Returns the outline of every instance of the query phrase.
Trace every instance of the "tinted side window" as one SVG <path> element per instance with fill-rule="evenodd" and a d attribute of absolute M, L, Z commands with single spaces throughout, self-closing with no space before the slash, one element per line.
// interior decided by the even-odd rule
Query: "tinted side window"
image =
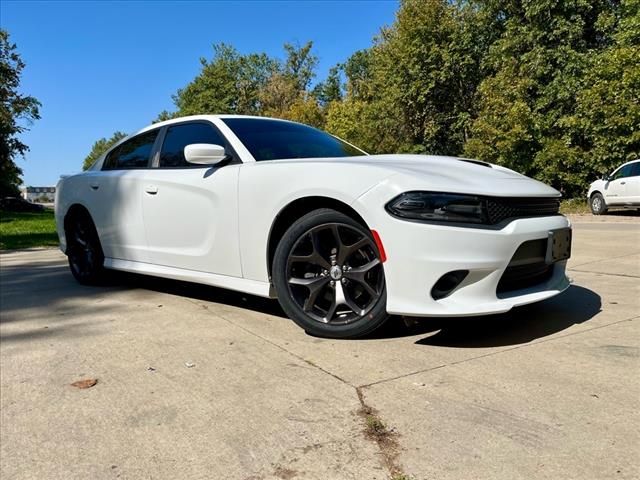
<path fill-rule="evenodd" d="M 109 153 L 104 166 L 105 169 L 120 169 L 143 168 L 148 167 L 149 158 L 151 151 L 159 130 L 154 130 L 137 136 L 125 142 Z"/>
<path fill-rule="evenodd" d="M 327 133 L 306 125 L 278 120 L 250 118 L 225 118 L 224 121 L 257 161 L 277 159 L 304 158 L 339 157 L 365 155 L 364 152 Z"/>
<path fill-rule="evenodd" d="M 625 165 L 625 166 L 616 171 L 612 178 L 612 180 L 614 180 L 628 177 L 632 175 L 631 173 L 633 164 L 628 164 L 630 165 Z"/>
<path fill-rule="evenodd" d="M 630 176 L 640 176 L 640 162 L 636 162 L 632 164 L 632 167 Z"/>
<path fill-rule="evenodd" d="M 223 137 L 216 131 L 212 125 L 205 123 L 191 123 L 187 124 L 177 125 L 168 128 L 162 147 L 160 156 L 159 167 L 164 168 L 194 166 L 186 161 L 184 155 L 184 147 L 190 144 L 204 143 L 220 145 L 224 147 L 226 143 Z"/>

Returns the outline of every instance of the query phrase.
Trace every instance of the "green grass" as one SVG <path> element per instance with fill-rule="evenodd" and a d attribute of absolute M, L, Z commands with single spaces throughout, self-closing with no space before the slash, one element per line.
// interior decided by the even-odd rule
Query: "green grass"
<path fill-rule="evenodd" d="M 565 214 L 590 214 L 591 212 L 586 198 L 574 198 L 572 199 L 566 199 L 561 201 L 560 208 L 560 213 Z"/>
<path fill-rule="evenodd" d="M 0 211 L 0 249 L 17 249 L 50 246 L 57 246 L 59 243 L 55 226 L 54 213 L 50 209 L 40 213 L 21 213 Z"/>

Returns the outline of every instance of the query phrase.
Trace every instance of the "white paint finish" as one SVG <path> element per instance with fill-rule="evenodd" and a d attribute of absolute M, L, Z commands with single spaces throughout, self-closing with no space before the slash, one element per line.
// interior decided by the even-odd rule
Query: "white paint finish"
<path fill-rule="evenodd" d="M 148 262 L 160 265 L 242 277 L 238 239 L 237 188 L 239 165 L 217 168 L 150 169 L 145 172 L 145 184 L 153 188 L 157 193 L 144 192 L 141 199 L 148 246 Z"/>
<path fill-rule="evenodd" d="M 191 119 L 211 121 L 227 139 L 241 159 L 243 164 L 209 168 L 152 169 L 102 172 L 100 160 L 90 171 L 61 180 L 56 215 L 64 251 L 64 233 L 60 227 L 66 211 L 74 203 L 85 205 L 94 217 L 105 249 L 108 267 L 220 286 L 265 296 L 269 296 L 267 245 L 272 225 L 280 212 L 293 201 L 309 197 L 326 197 L 350 205 L 382 239 L 389 260 L 384 264 L 388 292 L 387 305 L 389 312 L 411 315 L 475 315 L 508 311 L 513 306 L 542 300 L 558 293 L 568 286 L 563 264 L 557 264 L 552 278 L 546 283 L 505 298 L 497 299 L 495 291 L 498 280 L 518 246 L 524 241 L 546 237 L 549 230 L 568 226 L 568 221 L 562 216 L 515 220 L 500 229 L 468 228 L 403 221 L 390 216 L 384 209 L 386 203 L 400 193 L 415 190 L 435 191 L 511 197 L 556 197 L 560 194 L 553 188 L 502 167 L 480 165 L 449 157 L 406 155 L 384 155 L 342 158 L 279 160 L 257 162 L 221 119 L 226 116 L 197 116 L 167 121 L 148 127 L 142 131 Z M 448 271 L 468 268 L 472 272 L 460 288 L 447 298 L 434 302 L 429 293 L 435 281 Z M 89 186 L 93 182 L 100 183 L 99 195 Z"/>
<path fill-rule="evenodd" d="M 606 204 L 611 206 L 622 205 L 636 205 L 640 206 L 640 176 L 636 175 L 621 178 L 609 179 L 600 179 L 591 183 L 587 196 L 589 199 L 594 193 L 598 192 L 603 195 Z M 639 159 L 623 164 L 610 174 L 609 178 L 613 177 L 623 168 L 628 165 L 633 164 L 640 163 Z"/>
<path fill-rule="evenodd" d="M 387 288 L 387 310 L 391 313 L 408 315 L 461 316 L 506 312 L 515 306 L 542 300 L 559 293 L 568 287 L 563 264 L 556 264 L 553 277 L 546 283 L 519 293 L 517 297 L 497 299 L 496 288 L 501 276 L 519 245 L 526 241 L 547 238 L 549 230 L 570 226 L 565 216 L 544 217 L 514 220 L 501 229 L 469 228 L 405 221 L 390 216 L 384 209 L 389 196 L 387 183 L 395 184 L 398 179 L 393 177 L 361 196 L 353 206 L 368 219 L 370 227 L 378 231 L 387 255 L 387 261 L 384 265 Z M 455 270 L 467 270 L 471 272 L 460 288 L 446 298 L 436 301 L 431 298 L 430 293 L 432 287 L 443 274 Z M 471 277 L 475 282 L 466 284 Z"/>
<path fill-rule="evenodd" d="M 240 174 L 239 206 L 240 228 L 240 237 L 244 276 L 255 280 L 268 281 L 267 258 L 267 244 L 272 224 L 279 213 L 288 205 L 298 199 L 309 197 L 326 197 L 340 201 L 346 204 L 352 204 L 358 196 L 386 177 L 394 174 L 384 168 L 353 162 L 345 164 L 337 161 L 321 160 L 303 160 L 298 162 L 280 161 L 257 162 L 243 165 Z"/>
<path fill-rule="evenodd" d="M 63 233 L 60 229 L 64 215 L 70 206 L 76 203 L 83 205 L 91 214 L 97 229 L 105 256 L 137 261 L 148 261 L 147 244 L 142 215 L 141 194 L 148 170 L 110 170 L 108 171 L 90 171 L 63 179 L 58 183 L 60 205 L 56 205 L 56 216 L 59 233 Z M 60 244 L 67 245 L 62 240 Z"/>
<path fill-rule="evenodd" d="M 263 297 L 269 297 L 270 286 L 268 283 L 255 281 L 238 277 L 229 276 L 214 274 L 207 272 L 185 269 L 169 267 L 161 265 L 123 260 L 110 258 L 105 258 L 104 266 L 111 269 L 143 274 L 172 279 L 204 284 L 244 292 Z"/>
<path fill-rule="evenodd" d="M 214 144 L 189 144 L 184 149 L 184 155 L 187 162 L 200 165 L 216 165 L 226 158 L 226 155 L 224 147 Z"/>

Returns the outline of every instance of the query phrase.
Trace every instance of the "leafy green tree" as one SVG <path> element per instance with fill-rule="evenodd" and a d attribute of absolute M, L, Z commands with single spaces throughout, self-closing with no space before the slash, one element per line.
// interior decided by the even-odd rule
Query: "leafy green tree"
<path fill-rule="evenodd" d="M 589 182 L 599 174 L 610 173 L 612 169 L 625 162 L 640 157 L 640 0 L 627 0 L 622 3 L 619 18 L 613 36 L 614 43 L 596 54 L 589 56 L 583 88 L 578 92 L 575 115 L 566 121 L 567 127 L 574 129 L 578 144 L 574 149 L 581 158 L 581 169 L 577 172 L 579 177 L 578 186 L 585 188 Z M 609 29 L 617 16 L 601 18 L 600 29 Z"/>
<path fill-rule="evenodd" d="M 102 138 L 98 140 L 94 143 L 90 152 L 84 160 L 83 165 L 83 170 L 86 170 L 92 166 L 98 158 L 111 148 L 112 146 L 123 138 L 127 136 L 124 132 L 117 131 L 109 138 Z"/>
<path fill-rule="evenodd" d="M 591 57 L 611 43 L 611 33 L 602 27 L 611 23 L 604 20 L 616 17 L 618 4 L 605 0 L 596 1 L 570 0 L 559 2 L 552 0 L 542 0 L 535 2 L 495 2 L 500 8 L 495 12 L 505 19 L 504 30 L 499 38 L 491 44 L 484 66 L 488 74 L 479 88 L 478 112 L 472 128 L 472 138 L 466 144 L 466 154 L 505 165 L 552 184 L 570 196 L 579 194 L 586 181 L 584 158 L 584 138 L 576 130 L 574 117 L 579 93 L 585 86 L 585 72 L 589 69 Z"/>
<path fill-rule="evenodd" d="M 255 54 L 241 55 L 236 49 L 231 46 L 222 43 L 213 46 L 214 54 L 212 60 L 201 59 L 202 70 L 195 79 L 185 87 L 179 90 L 173 99 L 178 111 L 178 115 L 229 113 L 244 114 L 256 114 L 261 111 L 260 94 L 273 74 L 278 70 L 278 62 L 263 54 Z"/>
<path fill-rule="evenodd" d="M 304 46 L 299 46 L 286 43 L 284 47 L 286 54 L 285 62 L 279 64 L 267 80 L 259 95 L 261 110 L 261 114 L 278 118 L 293 119 L 300 117 L 301 109 L 306 110 L 310 114 L 309 108 L 317 109 L 317 103 L 315 99 L 309 98 L 307 89 L 315 74 L 315 68 L 317 64 L 317 58 L 312 52 L 312 42 L 307 42 Z M 295 106 L 297 113 L 292 111 Z"/>
<path fill-rule="evenodd" d="M 17 137 L 28 130 L 28 126 L 35 120 L 40 118 L 39 109 L 41 105 L 36 98 L 19 93 L 20 78 L 25 65 L 16 49 L 16 45 L 10 42 L 8 31 L 0 29 L 0 197 L 17 195 L 22 181 L 20 177 L 22 172 L 15 162 L 15 157 L 19 155 L 23 156 L 30 148 Z"/>
<path fill-rule="evenodd" d="M 315 76 L 315 68 L 317 67 L 318 59 L 312 52 L 313 42 L 310 41 L 302 46 L 285 43 L 284 48 L 287 56 L 282 71 L 283 75 L 292 81 L 296 89 L 300 92 L 306 91 L 311 81 Z"/>
<path fill-rule="evenodd" d="M 170 112 L 166 110 L 162 110 L 154 120 L 152 120 L 152 123 L 157 123 L 175 118 L 179 115 L 175 112 Z"/>
<path fill-rule="evenodd" d="M 313 96 L 317 98 L 318 102 L 325 107 L 332 102 L 341 101 L 343 97 L 342 88 L 342 82 L 340 75 L 341 65 L 336 65 L 330 69 L 329 73 L 326 79 L 315 86 L 312 92 Z"/>
<path fill-rule="evenodd" d="M 402 152 L 448 154 L 456 155 L 462 152 L 475 111 L 477 90 L 482 78 L 482 63 L 495 32 L 486 11 L 468 2 L 457 3 L 444 0 L 403 0 L 393 25 L 383 29 L 370 49 L 355 52 L 343 67 L 347 78 L 345 104 L 333 106 L 327 116 L 327 127 L 338 132 L 350 132 L 359 138 L 346 138 L 373 152 Z M 359 114 L 358 125 L 344 125 L 355 120 L 352 116 L 356 110 Z"/>

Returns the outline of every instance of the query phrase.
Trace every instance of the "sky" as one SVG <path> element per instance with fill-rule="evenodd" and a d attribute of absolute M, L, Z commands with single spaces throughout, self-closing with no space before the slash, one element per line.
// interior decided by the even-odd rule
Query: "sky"
<path fill-rule="evenodd" d="M 8 31 L 25 64 L 20 90 L 24 94 L 35 96 L 42 103 L 41 116 L 21 138 L 30 148 L 24 159 L 18 158 L 17 163 L 23 170 L 24 186 L 54 186 L 60 175 L 78 171 L 96 139 L 110 136 L 116 130 L 131 133 L 151 123 L 161 110 L 174 110 L 171 96 L 195 77 L 200 69 L 200 58 L 212 58 L 212 44 L 222 42 L 234 45 L 241 53 L 262 52 L 282 59 L 284 43 L 314 41 L 314 52 L 319 58 L 316 81 L 322 80 L 333 65 L 345 61 L 354 51 L 369 47 L 382 26 L 393 23 L 398 0 L 348 1 L 207 1 L 55 2 L 8 1 L 0 0 L 0 27 Z"/>

